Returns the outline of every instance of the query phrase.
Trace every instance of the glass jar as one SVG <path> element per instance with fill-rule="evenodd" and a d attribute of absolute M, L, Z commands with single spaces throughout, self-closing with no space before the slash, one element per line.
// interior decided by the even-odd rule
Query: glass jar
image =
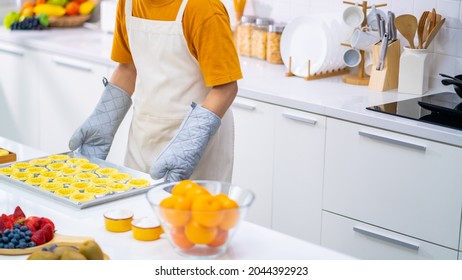
<path fill-rule="evenodd" d="M 271 63 L 277 64 L 281 64 L 283 63 L 280 52 L 280 43 L 283 30 L 284 30 L 285 24 L 281 23 L 277 24 L 273 24 L 269 25 L 268 30 L 267 41 L 266 56 L 266 60 Z"/>
<path fill-rule="evenodd" d="M 273 20 L 266 18 L 257 18 L 255 24 L 252 29 L 251 56 L 255 58 L 266 60 L 267 38 L 269 25 L 273 23 Z"/>
<path fill-rule="evenodd" d="M 256 17 L 254 16 L 242 16 L 242 17 L 235 30 L 236 34 L 236 40 L 237 50 L 240 55 L 246 56 L 250 56 L 251 54 L 251 44 L 252 28 L 256 21 Z"/>

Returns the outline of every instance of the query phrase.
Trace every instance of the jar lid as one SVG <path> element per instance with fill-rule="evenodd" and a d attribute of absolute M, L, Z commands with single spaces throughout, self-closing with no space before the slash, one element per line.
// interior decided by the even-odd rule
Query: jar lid
<path fill-rule="evenodd" d="M 257 18 L 256 16 L 245 15 L 241 17 L 241 24 L 255 23 Z"/>
<path fill-rule="evenodd" d="M 271 24 L 273 24 L 274 21 L 272 19 L 268 18 L 256 18 L 255 24 L 258 26 L 267 26 Z"/>
<path fill-rule="evenodd" d="M 278 33 L 283 32 L 283 31 L 285 27 L 285 23 L 273 23 L 275 24 L 270 24 L 268 28 L 268 31 L 271 32 L 276 32 Z"/>

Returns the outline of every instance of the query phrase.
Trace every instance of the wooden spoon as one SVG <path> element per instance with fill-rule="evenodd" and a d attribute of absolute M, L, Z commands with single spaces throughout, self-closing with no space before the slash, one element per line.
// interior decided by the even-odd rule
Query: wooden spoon
<path fill-rule="evenodd" d="M 394 22 L 396 27 L 405 39 L 406 38 L 409 43 L 410 48 L 415 48 L 414 42 L 414 38 L 417 30 L 417 20 L 415 16 L 410 14 L 404 14 L 397 17 L 396 18 Z"/>
<path fill-rule="evenodd" d="M 423 45 L 424 50 L 425 49 L 428 48 L 428 47 L 444 23 L 445 22 L 445 18 L 442 18 L 438 23 L 430 32 L 427 39 L 425 41 Z"/>
<path fill-rule="evenodd" d="M 421 16 L 418 23 L 417 36 L 418 34 L 418 48 L 421 49 L 422 49 L 423 45 L 423 33 L 426 21 L 429 11 L 424 11 Z"/>

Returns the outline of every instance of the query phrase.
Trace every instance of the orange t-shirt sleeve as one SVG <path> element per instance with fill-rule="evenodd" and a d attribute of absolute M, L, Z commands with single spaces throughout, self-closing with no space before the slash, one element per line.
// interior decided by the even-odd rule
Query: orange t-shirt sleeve
<path fill-rule="evenodd" d="M 229 16 L 223 4 L 218 0 L 189 0 L 184 13 L 183 22 L 184 35 L 191 55 L 197 59 L 201 71 L 203 75 L 206 86 L 214 86 L 224 84 L 235 81 L 242 78 L 242 74 L 238 56 L 234 44 L 229 21 Z M 129 63 L 133 62 L 128 41 L 127 31 L 126 31 L 124 7 L 125 7 L 125 0 L 118 0 L 117 21 L 114 33 L 113 45 L 111 59 L 119 63 Z M 133 12 L 134 16 L 155 20 L 174 20 L 181 0 L 177 0 L 174 4 L 152 9 L 141 8 L 143 1 L 138 5 L 133 4 Z M 171 18 L 164 16 L 169 14 Z M 171 9 L 175 9 L 172 14 Z"/>

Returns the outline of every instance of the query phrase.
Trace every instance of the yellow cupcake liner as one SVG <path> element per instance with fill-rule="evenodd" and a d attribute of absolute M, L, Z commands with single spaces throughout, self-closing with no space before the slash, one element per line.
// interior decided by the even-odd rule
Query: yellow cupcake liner
<path fill-rule="evenodd" d="M 107 188 L 112 191 L 117 193 L 118 192 L 124 192 L 132 188 L 128 185 L 123 183 L 112 183 L 108 185 Z"/>
<path fill-rule="evenodd" d="M 76 192 L 72 194 L 69 197 L 70 200 L 78 202 L 85 202 L 90 201 L 95 199 L 95 196 L 91 194 L 88 193 L 84 193 Z"/>
<path fill-rule="evenodd" d="M 21 181 L 25 181 L 30 178 L 34 176 L 33 175 L 29 173 L 23 172 L 13 172 L 10 177 L 10 178 Z"/>
<path fill-rule="evenodd" d="M 94 163 L 86 163 L 81 165 L 80 164 L 79 169 L 84 172 L 92 171 L 96 170 L 100 168 L 98 164 Z"/>
<path fill-rule="evenodd" d="M 40 158 L 38 159 L 33 159 L 29 161 L 30 164 L 34 166 L 38 166 L 43 167 L 51 163 L 52 161 L 51 159 L 47 158 Z"/>
<path fill-rule="evenodd" d="M 34 186 L 38 186 L 44 183 L 47 183 L 48 181 L 48 179 L 43 177 L 33 177 L 26 180 L 25 183 Z"/>
<path fill-rule="evenodd" d="M 69 159 L 70 157 L 69 155 L 63 154 L 57 154 L 53 155 L 47 156 L 49 157 L 47 158 L 55 162 L 65 161 Z"/>
<path fill-rule="evenodd" d="M 33 166 L 30 163 L 26 162 L 17 162 L 19 163 L 14 163 L 10 166 L 13 168 L 21 170 L 21 171 L 31 167 Z"/>
<path fill-rule="evenodd" d="M 62 183 L 64 185 L 69 185 L 75 182 L 76 181 L 73 177 L 69 176 L 62 176 L 54 178 L 53 182 Z"/>
<path fill-rule="evenodd" d="M 78 158 L 71 158 L 66 161 L 66 163 L 70 166 L 74 167 L 78 167 L 79 166 L 91 162 L 88 159 L 84 158 L 80 158 L 76 157 Z"/>
<path fill-rule="evenodd" d="M 96 174 L 88 172 L 80 172 L 75 175 L 74 178 L 79 181 L 91 181 L 91 179 L 99 177 Z"/>
<path fill-rule="evenodd" d="M 0 168 L 0 174 L 1 174 L 9 176 L 15 172 L 19 172 L 19 170 L 15 168 L 9 167 L 2 167 L 4 168 Z"/>
<path fill-rule="evenodd" d="M 63 184 L 54 182 L 48 182 L 46 183 L 40 184 L 39 188 L 48 191 L 52 191 L 50 192 L 57 190 L 61 188 L 63 188 Z"/>
<path fill-rule="evenodd" d="M 65 197 L 69 197 L 73 194 L 77 192 L 79 192 L 75 189 L 70 187 L 68 188 L 60 188 L 54 191 L 55 194 L 59 196 Z"/>
<path fill-rule="evenodd" d="M 115 168 L 105 167 L 107 168 L 100 168 L 95 171 L 95 173 L 102 177 L 107 177 L 118 172 L 119 171 Z"/>
<path fill-rule="evenodd" d="M 137 188 L 141 188 L 145 187 L 150 186 L 150 181 L 146 179 L 139 178 L 137 179 L 131 179 L 128 183 L 128 185 Z"/>
<path fill-rule="evenodd" d="M 116 182 L 126 182 L 132 178 L 132 176 L 130 174 L 126 173 L 116 173 L 109 175 L 109 178 L 114 180 Z"/>
<path fill-rule="evenodd" d="M 36 176 L 43 172 L 48 171 L 46 168 L 42 167 L 32 166 L 34 167 L 30 167 L 25 170 L 26 173 L 29 173 L 35 176 Z"/>

